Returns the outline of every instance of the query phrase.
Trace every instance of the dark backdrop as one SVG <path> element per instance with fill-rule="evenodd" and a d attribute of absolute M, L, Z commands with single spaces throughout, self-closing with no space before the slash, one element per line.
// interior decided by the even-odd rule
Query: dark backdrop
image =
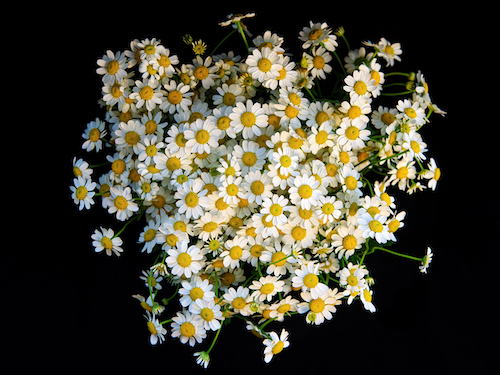
<path fill-rule="evenodd" d="M 97 104 L 101 87 L 100 77 L 95 73 L 96 62 L 107 50 L 124 51 L 131 40 L 156 37 L 184 62 L 192 55 L 180 38 L 187 32 L 213 46 L 230 30 L 217 25 L 228 13 L 255 11 L 258 15 L 246 23 L 255 36 L 269 29 L 285 37 L 285 44 L 298 54 L 297 33 L 310 21 L 326 21 L 334 28 L 343 25 L 352 48 L 360 47 L 363 40 L 379 41 L 380 36 L 403 45 L 403 61 L 394 70 L 423 70 L 430 86 L 432 99 L 449 114 L 444 118 L 435 114 L 421 134 L 444 173 L 436 191 L 419 193 L 410 197 L 398 195 L 398 208 L 407 210 L 406 227 L 399 232 L 396 250 L 420 256 L 430 245 L 435 254 L 427 276 L 419 273 L 417 263 L 380 254 L 368 258 L 368 266 L 376 282 L 373 288 L 377 313 L 370 314 L 357 302 L 340 306 L 333 319 L 318 327 L 308 326 L 300 314 L 284 325 L 290 333 L 291 346 L 266 366 L 262 358 L 263 345 L 237 321 L 224 329 L 213 352 L 209 371 L 322 371 L 330 373 L 367 371 L 388 374 L 460 373 L 471 365 L 477 370 L 484 362 L 483 342 L 490 322 L 483 316 L 490 299 L 479 296 L 486 288 L 494 294 L 493 285 L 482 284 L 492 267 L 484 256 L 492 252 L 495 221 L 486 220 L 482 210 L 495 205 L 488 197 L 489 187 L 478 170 L 485 155 L 473 150 L 476 125 L 471 122 L 478 108 L 472 105 L 467 71 L 477 62 L 469 62 L 478 35 L 467 28 L 468 11 L 441 10 L 415 4 L 413 10 L 373 4 L 369 7 L 340 5 L 325 9 L 317 5 L 262 4 L 263 11 L 255 8 L 208 6 L 140 3 L 125 5 L 103 3 L 98 6 L 79 5 L 61 14 L 59 9 L 41 9 L 28 44 L 27 75 L 15 77 L 22 82 L 32 79 L 23 89 L 33 105 L 21 100 L 18 115 L 23 118 L 23 131 L 15 130 L 17 136 L 26 137 L 22 159 L 17 158 L 5 195 L 10 221 L 4 236 L 8 239 L 1 255 L 0 286 L 4 331 L 10 345 L 7 354 L 25 353 L 21 367 L 106 370 L 115 373 L 136 366 L 144 371 L 169 372 L 171 368 L 200 371 L 191 353 L 208 348 L 210 339 L 192 349 L 169 336 L 164 344 L 152 348 L 142 311 L 131 294 L 146 293 L 139 275 L 153 262 L 135 242 L 142 226 L 132 224 L 123 236 L 125 252 L 118 258 L 94 253 L 89 235 L 99 226 L 119 228 L 115 220 L 96 204 L 92 210 L 80 212 L 70 200 L 71 164 L 74 155 L 90 159 L 81 148 L 81 134 L 88 122 L 104 114 Z M 218 52 L 228 51 L 231 42 L 242 46 L 236 34 Z"/>

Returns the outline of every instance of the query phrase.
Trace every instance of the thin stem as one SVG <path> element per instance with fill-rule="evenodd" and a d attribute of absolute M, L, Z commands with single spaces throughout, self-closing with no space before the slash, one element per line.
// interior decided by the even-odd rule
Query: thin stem
<path fill-rule="evenodd" d="M 216 341 L 223 327 L 223 325 L 221 325 L 221 327 L 217 330 L 216 335 L 214 338 L 214 339 L 211 345 L 207 351 L 206 352 L 208 355 L 212 349 L 213 348 Z"/>
<path fill-rule="evenodd" d="M 215 47 L 212 51 L 209 56 L 212 56 L 216 51 L 223 43 L 224 42 L 233 34 L 238 31 L 237 29 L 233 29 L 230 33 L 223 38 Z"/>
<path fill-rule="evenodd" d="M 381 93 L 382 96 L 396 96 L 410 94 L 415 92 L 415 90 L 410 90 L 408 91 L 401 92 L 395 93 Z"/>
<path fill-rule="evenodd" d="M 410 74 L 409 73 L 399 72 L 388 72 L 390 73 L 385 73 L 385 75 L 383 76 L 387 77 L 399 75 L 400 76 L 410 77 Z"/>
<path fill-rule="evenodd" d="M 342 37 L 345 42 L 347 47 L 349 51 L 351 50 L 350 45 L 347 39 L 346 40 L 345 34 L 342 34 Z"/>
<path fill-rule="evenodd" d="M 421 262 L 425 259 L 412 256 L 405 254 L 399 253 L 379 246 L 371 248 L 374 250 L 381 250 L 388 253 L 398 256 L 413 260 Z"/>
<path fill-rule="evenodd" d="M 167 324 L 173 321 L 172 319 L 170 319 L 160 322 L 161 325 Z"/>
<path fill-rule="evenodd" d="M 249 52 L 249 46 L 246 38 L 245 33 L 242 26 L 240 21 L 237 21 L 236 23 L 237 25 L 244 42 L 247 49 L 248 54 Z"/>
<path fill-rule="evenodd" d="M 142 211 L 139 215 L 135 216 L 128 220 L 126 224 L 120 229 L 121 230 L 112 237 L 115 238 L 119 236 L 125 229 L 129 224 L 135 220 L 141 218 L 143 214 L 143 212 Z"/>
<path fill-rule="evenodd" d="M 312 92 L 306 87 L 305 88 L 305 89 L 314 101 L 316 101 L 316 99 Z"/>

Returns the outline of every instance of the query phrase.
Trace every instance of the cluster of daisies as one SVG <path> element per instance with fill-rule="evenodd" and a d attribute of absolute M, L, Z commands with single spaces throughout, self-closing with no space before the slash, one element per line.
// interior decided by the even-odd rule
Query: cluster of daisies
<path fill-rule="evenodd" d="M 133 40 L 125 52 L 107 52 L 97 63 L 97 74 L 102 75 L 102 104 L 106 109 L 105 118 L 89 122 L 83 134 L 83 150 L 106 153 L 104 163 L 94 166 L 81 159 L 74 159 L 72 197 L 81 210 L 98 202 L 124 226 L 118 232 L 101 226 L 91 235 L 95 251 L 118 256 L 123 252 L 120 234 L 130 222 L 142 219 L 144 226 L 138 238 L 142 251 L 154 255 L 153 266 L 142 274 L 147 296 L 135 295 L 144 310 L 151 344 L 162 343 L 169 335 L 192 347 L 205 341 L 212 330 L 215 337 L 209 350 L 194 353 L 200 365 L 208 366 L 210 352 L 223 326 L 235 318 L 246 320 L 247 328 L 263 340 L 265 363 L 289 345 L 289 334 L 281 325 L 287 317 L 300 313 L 309 324 L 319 325 L 332 318 L 340 304 L 358 302 L 371 313 L 375 311 L 372 286 L 374 282 L 365 263 L 366 255 L 382 251 L 418 261 L 422 272 L 426 273 L 433 251 L 417 257 L 387 249 L 397 240 L 396 232 L 404 226 L 405 212 L 397 209 L 391 188 L 411 193 L 421 189 L 435 189 L 441 173 L 419 132 L 433 112 L 444 114 L 429 98 L 428 85 L 422 73 L 383 72 L 401 59 L 401 45 L 382 39 L 377 43 L 365 42 L 360 48 L 350 49 L 342 28 L 333 31 L 326 23 L 311 23 L 301 31 L 298 38 L 304 51 L 297 61 L 286 52 L 283 37 L 268 31 L 254 38 L 241 20 L 252 15 L 229 17 L 225 25 L 232 25 L 248 47 L 242 56 L 232 51 L 203 57 L 198 54 L 189 62 L 184 63 L 158 39 Z M 336 51 L 341 41 L 347 49 L 343 64 Z M 265 329 L 271 323 L 282 330 L 277 332 Z M 95 168 L 104 171 L 99 177 L 93 177 Z M 405 90 L 399 93 L 392 90 L 399 85 Z M 167 314 L 167 305 L 176 310 Z M 385 96 L 385 104 L 376 102 Z"/>

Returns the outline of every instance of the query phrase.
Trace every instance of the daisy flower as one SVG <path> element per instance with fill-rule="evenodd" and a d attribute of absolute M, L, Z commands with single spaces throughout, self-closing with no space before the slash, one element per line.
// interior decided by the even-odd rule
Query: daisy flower
<path fill-rule="evenodd" d="M 155 38 L 150 39 L 145 39 L 139 42 L 136 47 L 140 54 L 140 59 L 145 60 L 156 60 L 160 59 L 160 53 L 163 47 L 160 43 L 160 41 Z"/>
<path fill-rule="evenodd" d="M 188 243 L 184 241 L 178 242 L 176 248 L 172 248 L 167 251 L 168 256 L 165 262 L 171 269 L 172 274 L 179 277 L 185 276 L 186 278 L 190 278 L 193 274 L 197 274 L 201 270 L 202 266 L 201 262 L 203 258 L 199 248 L 193 245 L 188 248 Z"/>
<path fill-rule="evenodd" d="M 187 111 L 192 103 L 190 97 L 194 95 L 194 93 L 190 91 L 191 87 L 181 82 L 177 84 L 173 79 L 169 83 L 163 84 L 166 91 L 165 100 L 161 103 L 160 108 L 163 111 L 172 114 L 176 112 L 180 112 L 182 110 Z"/>
<path fill-rule="evenodd" d="M 167 330 L 161 325 L 159 321 L 155 316 L 155 314 L 151 315 L 148 310 L 147 312 L 147 316 L 144 317 L 147 319 L 147 326 L 149 331 L 151 335 L 150 337 L 150 341 L 151 345 L 156 345 L 159 341 L 160 345 L 165 339 L 165 336 L 167 332 Z"/>
<path fill-rule="evenodd" d="M 73 160 L 73 173 L 75 177 L 79 177 L 80 176 L 85 180 L 90 179 L 93 172 L 93 169 L 89 168 L 89 166 L 88 162 L 87 162 L 82 159 L 78 159 L 77 161 L 76 156 Z"/>
<path fill-rule="evenodd" d="M 376 89 L 375 80 L 371 78 L 370 74 L 366 66 L 363 65 L 359 67 L 359 70 L 354 71 L 352 75 L 347 76 L 344 80 L 346 84 L 343 88 L 350 96 L 351 100 L 357 101 L 360 97 L 367 100 L 371 95 L 371 92 Z"/>
<path fill-rule="evenodd" d="M 317 234 L 317 227 L 308 228 L 300 225 L 287 223 L 281 229 L 284 234 L 283 239 L 284 243 L 294 244 L 299 246 L 302 248 L 307 248 L 312 246 Z"/>
<path fill-rule="evenodd" d="M 206 337 L 206 331 L 204 327 L 203 320 L 199 315 L 191 314 L 190 312 L 183 310 L 183 312 L 177 312 L 176 316 L 172 318 L 171 328 L 172 330 L 172 337 L 176 338 L 179 337 L 182 344 L 189 343 L 190 346 L 194 346 L 196 342 L 201 343 Z"/>
<path fill-rule="evenodd" d="M 126 123 L 124 122 L 120 122 L 118 128 L 114 131 L 115 139 L 116 150 L 120 151 L 120 155 L 124 156 L 132 151 L 137 155 L 141 152 L 138 145 L 145 136 L 145 127 L 140 121 L 136 120 L 130 120 Z"/>
<path fill-rule="evenodd" d="M 290 197 L 290 201 L 294 204 L 301 207 L 303 209 L 311 209 L 312 206 L 316 206 L 320 197 L 321 197 L 321 193 L 318 187 L 320 183 L 313 176 L 307 175 L 302 175 L 294 178 L 293 184 L 289 191 Z"/>
<path fill-rule="evenodd" d="M 384 38 L 381 38 L 378 44 L 373 46 L 377 48 L 379 51 L 378 55 L 382 57 L 386 60 L 388 66 L 393 66 L 395 61 L 401 61 L 400 55 L 402 54 L 401 43 L 396 43 L 392 44 Z"/>
<path fill-rule="evenodd" d="M 252 225 L 255 229 L 255 233 L 261 235 L 264 239 L 270 237 L 278 237 L 279 233 L 278 228 L 274 225 L 272 220 L 267 220 L 269 215 L 267 214 L 256 213 L 251 216 Z"/>
<path fill-rule="evenodd" d="M 284 213 L 285 212 L 290 210 L 291 206 L 288 206 L 288 199 L 281 195 L 273 194 L 272 197 L 264 199 L 262 203 L 260 213 L 264 214 L 268 214 L 265 220 L 270 221 L 276 226 L 284 225 L 288 220 Z"/>
<path fill-rule="evenodd" d="M 333 118 L 334 108 L 331 103 L 327 102 L 323 102 L 317 101 L 318 102 L 311 103 L 309 107 L 309 112 L 307 118 L 308 119 L 306 123 L 309 127 L 318 127 L 326 121 L 330 121 L 331 123 L 335 120 Z M 339 110 L 342 111 L 342 107 L 340 107 Z"/>
<path fill-rule="evenodd" d="M 296 176 L 300 175 L 300 171 L 294 170 L 289 173 L 281 174 L 278 169 L 272 164 L 268 164 L 267 166 L 269 170 L 268 174 L 272 181 L 274 187 L 279 188 L 283 190 L 288 186 L 293 186 L 293 181 Z"/>
<path fill-rule="evenodd" d="M 298 76 L 298 71 L 294 70 L 295 64 L 294 62 L 290 62 L 290 58 L 281 54 L 279 63 L 283 68 L 279 71 L 279 75 L 275 78 L 268 78 L 262 85 L 274 91 L 278 86 L 282 87 L 292 87 Z"/>
<path fill-rule="evenodd" d="M 204 208 L 208 207 L 210 203 L 210 200 L 207 196 L 207 189 L 202 190 L 203 186 L 203 183 L 201 179 L 196 179 L 194 180 L 190 180 L 184 183 L 180 189 L 174 194 L 174 198 L 177 199 L 176 206 L 179 207 L 179 213 L 186 215 L 186 218 L 198 219 L 204 212 Z"/>
<path fill-rule="evenodd" d="M 280 59 L 277 53 L 271 49 L 267 47 L 261 49 L 263 50 L 255 49 L 253 50 L 252 55 L 249 55 L 245 62 L 248 66 L 248 71 L 252 76 L 254 78 L 261 82 L 263 82 L 271 78 L 272 79 L 280 75 L 280 70 L 284 67 L 279 64 Z"/>
<path fill-rule="evenodd" d="M 154 158 L 158 151 L 165 147 L 165 144 L 155 135 L 148 135 L 143 138 L 137 145 L 138 151 L 139 151 L 138 156 L 138 160 L 143 161 L 147 166 L 153 162 Z"/>
<path fill-rule="evenodd" d="M 93 240 L 92 244 L 94 247 L 96 252 L 100 252 L 105 249 L 107 255 L 110 256 L 114 253 L 115 255 L 120 256 L 123 249 L 120 247 L 123 243 L 122 238 L 114 236 L 114 231 L 111 229 L 104 229 L 102 226 L 100 231 L 96 229 L 91 236 L 92 240 Z"/>
<path fill-rule="evenodd" d="M 427 150 L 428 152 L 427 145 L 422 139 L 420 134 L 414 130 L 410 130 L 410 132 L 403 135 L 404 143 L 402 144 L 403 150 L 408 150 L 408 155 L 412 158 L 416 158 L 419 160 L 426 160 L 426 156 L 424 154 Z"/>
<path fill-rule="evenodd" d="M 314 298 L 310 292 L 301 292 L 301 298 L 305 301 L 297 304 L 297 311 L 301 314 L 307 313 L 306 318 L 307 323 L 318 325 L 322 324 L 325 320 L 331 320 L 333 317 L 332 313 L 336 312 L 336 307 L 334 306 L 341 304 L 341 294 L 337 293 L 337 287 L 333 291 L 329 291 L 315 298 Z"/>
<path fill-rule="evenodd" d="M 212 59 L 209 55 L 204 61 L 198 54 L 194 60 L 193 58 L 193 75 L 197 81 L 201 83 L 204 89 L 208 90 L 210 87 L 215 85 L 214 79 L 217 79 L 219 77 L 214 73 L 218 70 L 217 66 L 212 66 Z"/>
<path fill-rule="evenodd" d="M 342 190 L 347 194 L 358 197 L 362 195 L 361 188 L 363 184 L 361 180 L 361 176 L 359 172 L 348 165 L 344 165 L 337 175 L 338 179 L 342 186 Z"/>
<path fill-rule="evenodd" d="M 366 281 L 364 277 L 367 273 L 366 269 L 363 268 L 358 265 L 353 265 L 350 261 L 347 267 L 345 267 L 339 272 L 340 276 L 339 284 L 347 289 L 343 292 L 345 296 L 349 295 L 353 292 L 358 293 L 367 287 Z"/>
<path fill-rule="evenodd" d="M 204 301 L 208 302 L 214 300 L 215 294 L 212 290 L 213 286 L 208 279 L 203 280 L 200 276 L 193 276 L 189 281 L 185 280 L 182 281 L 178 292 L 180 296 L 179 303 L 185 308 L 189 307 L 194 303 L 198 301 Z"/>
<path fill-rule="evenodd" d="M 265 112 L 260 103 L 256 102 L 255 105 L 250 99 L 246 101 L 246 105 L 241 102 L 237 103 L 229 117 L 231 120 L 230 124 L 235 134 L 237 134 L 241 132 L 244 139 L 248 139 L 262 134 L 261 128 L 266 128 L 268 125 L 268 117 Z"/>
<path fill-rule="evenodd" d="M 199 315 L 202 319 L 203 328 L 208 331 L 209 330 L 216 331 L 220 329 L 221 325 L 220 320 L 224 320 L 220 304 L 215 303 L 214 298 L 209 301 L 198 299 L 190 305 L 189 310 L 192 314 Z"/>
<path fill-rule="evenodd" d="M 138 243 L 145 244 L 141 250 L 142 252 L 146 251 L 148 254 L 151 253 L 154 247 L 158 242 L 158 238 L 157 234 L 159 233 L 160 220 L 156 220 L 150 219 L 148 223 L 143 229 L 139 236 Z"/>
<path fill-rule="evenodd" d="M 300 269 L 295 269 L 295 275 L 292 279 L 292 288 L 301 288 L 303 292 L 307 291 L 311 293 L 312 298 L 317 298 L 325 294 L 329 290 L 328 286 L 320 282 L 318 275 L 319 275 L 319 268 L 320 264 L 318 263 L 309 262 L 307 265 L 303 264 Z"/>
<path fill-rule="evenodd" d="M 209 212 L 207 212 L 197 220 L 195 220 L 194 232 L 198 237 L 204 241 L 206 241 L 210 238 L 212 239 L 222 234 L 222 230 L 227 226 L 223 224 L 224 218 L 217 215 L 213 215 Z"/>
<path fill-rule="evenodd" d="M 82 145 L 82 149 L 85 149 L 88 153 L 94 149 L 98 152 L 102 149 L 102 142 L 101 138 L 103 138 L 106 134 L 105 123 L 97 118 L 96 120 L 88 123 L 85 131 L 81 136 L 86 140 Z"/>
<path fill-rule="evenodd" d="M 415 125 L 422 126 L 427 120 L 425 116 L 425 110 L 420 107 L 420 103 L 417 101 L 413 102 L 408 99 L 403 100 L 399 100 L 396 108 L 401 112 L 396 117 L 400 119 L 409 121 L 410 125 Z"/>
<path fill-rule="evenodd" d="M 318 219 L 323 226 L 329 223 L 333 224 L 337 220 L 341 217 L 342 213 L 340 210 L 343 208 L 343 204 L 341 200 L 337 200 L 335 196 L 326 196 L 322 195 L 319 199 L 317 208 L 315 209 L 315 213 Z"/>
<path fill-rule="evenodd" d="M 238 205 L 238 199 L 240 198 L 244 199 L 245 192 L 241 187 L 242 177 L 235 178 L 232 176 L 228 176 L 222 183 L 222 184 L 219 188 L 219 197 L 223 198 L 224 202 L 230 205 Z"/>
<path fill-rule="evenodd" d="M 138 194 L 141 199 L 149 201 L 153 200 L 156 196 L 160 188 L 157 182 L 152 182 L 148 179 L 141 176 L 137 183 L 134 182 L 132 185 L 135 193 Z"/>
<path fill-rule="evenodd" d="M 163 139 L 164 131 L 163 129 L 167 126 L 167 122 L 161 122 L 162 118 L 162 112 L 158 111 L 154 116 L 153 113 L 149 112 L 144 113 L 141 118 L 141 122 L 145 127 L 145 131 L 146 135 L 155 135 Z"/>
<path fill-rule="evenodd" d="M 363 46 L 361 48 L 349 51 L 347 56 L 344 59 L 345 63 L 344 67 L 345 67 L 347 73 L 351 73 L 357 69 L 361 64 L 365 63 L 367 64 L 372 58 L 374 54 L 373 52 L 366 54 L 366 50 Z"/>
<path fill-rule="evenodd" d="M 384 223 L 387 221 L 387 217 L 380 214 L 376 214 L 372 217 L 370 213 L 366 212 L 358 216 L 357 221 L 359 225 L 359 230 L 363 232 L 363 238 L 373 238 L 379 243 L 385 243 L 391 239 L 388 226 Z"/>
<path fill-rule="evenodd" d="M 69 187 L 72 192 L 71 198 L 73 199 L 75 204 L 79 205 L 79 210 L 82 210 L 85 206 L 86 210 L 91 208 L 89 207 L 95 203 L 92 197 L 96 194 L 93 190 L 94 190 L 97 184 L 89 179 L 84 179 L 81 175 L 76 178 L 73 181 L 74 186 Z"/>
<path fill-rule="evenodd" d="M 230 305 L 233 310 L 235 314 L 240 314 L 244 316 L 247 316 L 251 314 L 249 307 L 250 302 L 252 302 L 252 298 L 249 294 L 250 290 L 247 288 L 240 285 L 236 290 L 231 286 L 223 296 L 224 301 Z"/>
<path fill-rule="evenodd" d="M 429 179 L 428 186 L 428 188 L 435 190 L 438 182 L 441 177 L 441 170 L 437 165 L 434 159 L 432 158 L 431 157 L 430 161 L 427 166 L 428 170 L 424 173 L 424 178 Z"/>
<path fill-rule="evenodd" d="M 262 204 L 263 200 L 267 198 L 270 198 L 274 195 L 271 191 L 273 187 L 271 181 L 271 179 L 265 171 L 263 173 L 259 170 L 254 172 L 250 172 L 246 173 L 242 182 L 242 187 L 245 192 L 244 195 L 244 199 L 247 199 L 249 203 L 253 203 Z"/>
<path fill-rule="evenodd" d="M 148 78 L 150 77 L 156 80 L 160 80 L 160 74 L 158 73 L 159 65 L 157 61 L 155 60 L 144 60 L 140 63 L 139 68 L 139 73 L 142 73 L 142 78 Z"/>
<path fill-rule="evenodd" d="M 334 51 L 338 44 L 336 40 L 336 35 L 331 35 L 331 29 L 326 22 L 320 23 L 313 23 L 311 20 L 309 27 L 304 27 L 302 31 L 299 32 L 299 40 L 304 41 L 302 48 L 307 49 L 311 46 L 317 46 L 320 42 L 330 51 Z"/>
<path fill-rule="evenodd" d="M 179 156 L 183 157 L 191 153 L 191 149 L 187 147 L 187 141 L 184 134 L 185 130 L 189 129 L 189 124 L 185 123 L 177 125 L 172 125 L 169 129 L 167 133 L 169 135 L 165 138 L 166 148 L 173 154 L 179 154 Z"/>
<path fill-rule="evenodd" d="M 133 201 L 133 199 L 130 187 L 125 187 L 117 185 L 109 188 L 111 194 L 110 198 L 112 203 L 107 211 L 111 214 L 116 213 L 117 219 L 121 221 L 124 221 L 133 216 L 133 214 L 139 210 L 138 204 Z"/>
<path fill-rule="evenodd" d="M 294 266 L 293 264 L 297 263 L 297 259 L 293 257 L 292 248 L 290 244 L 284 244 L 276 238 L 273 242 L 270 242 L 271 245 L 269 250 L 263 252 L 260 262 L 269 264 L 265 272 L 270 275 L 279 276 L 284 275 L 288 272 L 293 272 Z"/>
<path fill-rule="evenodd" d="M 260 171 L 264 165 L 266 161 L 266 148 L 260 147 L 258 143 L 252 141 L 244 140 L 240 144 L 236 144 L 233 150 L 232 155 L 241 166 L 241 172 L 243 176 L 247 175 L 249 172 L 253 172 Z"/>
<path fill-rule="evenodd" d="M 339 127 L 336 132 L 338 136 L 339 134 L 338 143 L 341 145 L 343 149 L 347 151 L 359 149 L 365 147 L 365 141 L 368 141 L 370 136 L 370 131 L 366 130 L 367 124 L 363 122 L 353 122 L 349 117 L 344 117 Z"/>
<path fill-rule="evenodd" d="M 174 219 L 170 217 L 165 220 L 165 218 L 161 218 L 161 224 L 158 229 L 157 238 L 158 243 L 163 244 L 162 249 L 166 251 L 177 246 L 182 243 L 189 243 L 189 238 L 188 234 L 180 229 L 174 227 Z"/>
<path fill-rule="evenodd" d="M 403 190 L 409 188 L 410 180 L 414 180 L 416 177 L 416 168 L 414 167 L 415 161 L 409 161 L 405 158 L 404 158 L 398 162 L 395 167 L 391 165 L 391 169 L 388 173 L 390 177 L 388 181 L 392 185 L 398 184 L 398 189 Z"/>
<path fill-rule="evenodd" d="M 316 78 L 326 79 L 326 73 L 331 73 L 332 67 L 328 64 L 332 59 L 331 55 L 323 47 L 319 47 L 318 49 L 313 49 L 312 54 L 313 54 L 311 67 L 312 67 L 311 71 L 311 75 Z"/>
<path fill-rule="evenodd" d="M 179 62 L 178 55 L 170 55 L 170 50 L 162 46 L 159 46 L 158 51 L 160 56 L 157 60 L 158 66 L 158 73 L 161 77 L 165 76 L 171 78 L 175 72 L 175 69 L 173 65 L 177 65 Z"/>
<path fill-rule="evenodd" d="M 219 136 L 219 140 L 225 138 L 226 134 L 233 139 L 236 138 L 236 134 L 231 126 L 231 120 L 228 116 L 232 113 L 233 107 L 231 106 L 221 106 L 223 107 L 213 109 L 213 115 L 209 116 L 207 119 L 214 123 L 221 132 L 220 132 Z"/>
<path fill-rule="evenodd" d="M 269 333 L 270 339 L 268 338 L 263 341 L 264 347 L 265 345 L 264 352 L 264 359 L 265 363 L 269 363 L 272 360 L 273 356 L 279 354 L 283 349 L 288 347 L 291 344 L 288 340 L 289 333 L 283 328 L 279 337 L 275 331 Z"/>
<path fill-rule="evenodd" d="M 204 121 L 198 118 L 195 122 L 191 123 L 189 128 L 184 131 L 184 135 L 186 140 L 186 147 L 190 148 L 192 153 L 210 153 L 212 149 L 218 147 L 218 142 L 219 136 L 221 131 L 208 119 Z"/>
<path fill-rule="evenodd" d="M 427 253 L 424 257 L 424 259 L 419 267 L 420 272 L 424 273 L 425 275 L 427 272 L 427 270 L 432 260 L 433 254 L 433 253 L 430 247 L 427 248 Z"/>
<path fill-rule="evenodd" d="M 339 111 L 347 115 L 353 124 L 358 124 L 363 123 L 367 124 L 370 120 L 366 115 L 371 112 L 371 106 L 365 99 L 359 98 L 355 101 L 351 100 L 352 101 L 343 101 L 340 107 L 339 106 Z"/>
<path fill-rule="evenodd" d="M 210 361 L 210 357 L 208 352 L 204 351 L 200 352 L 196 352 L 193 354 L 196 359 L 196 363 L 201 366 L 202 366 L 206 369 L 208 366 Z"/>
<path fill-rule="evenodd" d="M 136 105 L 138 109 L 142 108 L 144 105 L 148 111 L 152 111 L 157 105 L 161 105 L 163 100 L 162 97 L 163 97 L 159 87 L 159 81 L 151 78 L 147 79 L 143 79 L 142 81 L 136 80 L 135 83 L 135 88 L 134 86 L 133 91 L 129 96 L 129 98 L 137 101 Z"/>
<path fill-rule="evenodd" d="M 243 251 L 248 242 L 247 238 L 243 237 L 236 236 L 231 240 L 227 240 L 224 244 L 225 250 L 219 255 L 223 260 L 224 267 L 228 267 L 232 269 L 240 267 L 240 260 L 245 261 L 248 257 L 250 255 L 248 251 Z"/>
<path fill-rule="evenodd" d="M 126 58 L 125 54 L 119 52 L 115 55 L 112 51 L 108 50 L 104 56 L 101 59 L 97 60 L 97 64 L 99 67 L 96 71 L 98 75 L 103 75 L 102 80 L 104 84 L 112 84 L 116 82 L 120 82 L 128 73 L 124 70 L 126 67 Z"/>
<path fill-rule="evenodd" d="M 152 289 L 153 288 L 157 290 L 161 290 L 162 288 L 160 282 L 163 281 L 163 277 L 156 274 L 151 270 L 152 271 L 142 271 L 143 276 L 140 276 L 140 279 L 144 281 L 145 285 L 148 289 Z"/>
<path fill-rule="evenodd" d="M 376 129 L 380 129 L 382 135 L 387 135 L 386 131 L 387 127 L 391 125 L 396 121 L 396 117 L 399 112 L 396 108 L 390 108 L 382 106 L 379 106 L 377 110 L 373 111 L 371 117 L 371 121 L 373 125 L 374 125 Z"/>
<path fill-rule="evenodd" d="M 309 143 L 311 152 L 314 154 L 318 153 L 320 149 L 334 146 L 334 141 L 336 136 L 332 126 L 329 121 L 325 121 L 318 128 L 314 126 L 311 129 L 312 133 L 308 137 L 307 139 Z"/>
<path fill-rule="evenodd" d="M 297 225 L 306 229 L 310 229 L 319 225 L 319 221 L 315 212 L 314 208 L 308 209 L 303 209 L 299 206 L 293 205 L 290 209 L 290 214 L 288 222 L 294 226 Z"/>
<path fill-rule="evenodd" d="M 226 106 L 231 107 L 235 106 L 237 102 L 241 102 L 245 101 L 245 96 L 243 95 L 244 91 L 240 85 L 234 84 L 229 85 L 225 83 L 220 87 L 216 88 L 218 94 L 212 96 L 213 104 L 219 106 L 223 105 Z"/>
<path fill-rule="evenodd" d="M 373 296 L 373 291 L 366 287 L 360 294 L 360 298 L 363 305 L 365 309 L 373 313 L 376 312 L 376 308 L 372 302 Z"/>
<path fill-rule="evenodd" d="M 269 313 L 269 317 L 276 320 L 280 322 L 284 322 L 285 315 L 290 316 L 290 312 L 296 311 L 296 308 L 299 301 L 291 296 L 288 296 L 283 299 L 277 303 L 276 303 L 270 307 L 271 312 Z"/>
<path fill-rule="evenodd" d="M 270 48 L 281 53 L 285 51 L 281 48 L 280 48 L 284 41 L 284 38 L 274 33 L 269 30 L 267 30 L 262 36 L 260 35 L 253 39 L 252 41 L 256 47 L 260 50 L 266 47 Z"/>
<path fill-rule="evenodd" d="M 332 235 L 331 238 L 332 244 L 335 248 L 335 252 L 340 260 L 343 256 L 347 259 L 354 254 L 356 250 L 360 249 L 366 240 L 363 236 L 363 232 L 359 229 L 354 224 L 345 222 L 336 228 L 337 233 Z"/>
<path fill-rule="evenodd" d="M 291 148 L 285 145 L 277 149 L 277 151 L 272 153 L 271 161 L 281 175 L 286 175 L 297 169 L 298 165 L 299 158 Z"/>
<path fill-rule="evenodd" d="M 254 280 L 249 288 L 254 291 L 251 296 L 255 300 L 261 301 L 267 300 L 269 303 L 278 292 L 282 292 L 285 282 L 281 280 L 277 277 L 268 275 L 269 276 L 261 277 L 258 281 Z"/>

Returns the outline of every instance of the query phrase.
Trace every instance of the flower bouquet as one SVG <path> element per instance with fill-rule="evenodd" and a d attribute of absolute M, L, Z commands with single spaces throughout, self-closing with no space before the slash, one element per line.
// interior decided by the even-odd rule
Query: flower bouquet
<path fill-rule="evenodd" d="M 123 225 L 118 231 L 100 226 L 91 236 L 95 251 L 118 256 L 123 252 L 121 234 L 133 220 L 144 226 L 137 238 L 143 252 L 152 255 L 152 267 L 141 272 L 146 290 L 134 296 L 142 306 L 152 345 L 162 343 L 169 335 L 192 347 L 213 340 L 194 354 L 198 363 L 206 367 L 219 334 L 234 318 L 245 320 L 247 329 L 263 340 L 265 363 L 289 346 L 289 334 L 283 326 L 286 318 L 299 313 L 308 324 L 322 325 L 344 304 L 357 303 L 374 313 L 373 280 L 367 264 L 370 255 L 384 252 L 418 262 L 421 273 L 426 273 L 433 254 L 430 249 L 418 257 L 391 250 L 398 230 L 403 227 L 406 213 L 398 208 L 391 191 L 400 190 L 410 194 L 423 189 L 435 189 L 441 173 L 434 159 L 426 157 L 428 149 L 419 132 L 433 113 L 446 114 L 431 101 L 423 73 L 392 71 L 392 67 L 401 60 L 401 45 L 382 38 L 378 43 L 366 42 L 352 50 L 342 27 L 334 30 L 325 23 L 309 23 L 297 36 L 303 50 L 301 56 L 288 55 L 283 37 L 268 31 L 254 38 L 242 21 L 254 14 L 231 16 L 220 26 L 233 26 L 228 35 L 207 54 L 207 43 L 184 36 L 185 43 L 192 46 L 194 59 L 182 63 L 174 52 L 157 39 L 133 40 L 125 52 L 108 52 L 96 63 L 103 82 L 101 104 L 106 110 L 104 118 L 89 122 L 83 134 L 83 150 L 107 154 L 100 164 L 92 165 L 81 159 L 74 158 L 72 198 L 81 210 L 99 203 Z M 222 54 L 218 49 L 234 34 L 239 42 Z M 242 57 L 231 49 L 244 50 Z M 96 169 L 102 171 L 98 177 L 93 176 Z"/>

